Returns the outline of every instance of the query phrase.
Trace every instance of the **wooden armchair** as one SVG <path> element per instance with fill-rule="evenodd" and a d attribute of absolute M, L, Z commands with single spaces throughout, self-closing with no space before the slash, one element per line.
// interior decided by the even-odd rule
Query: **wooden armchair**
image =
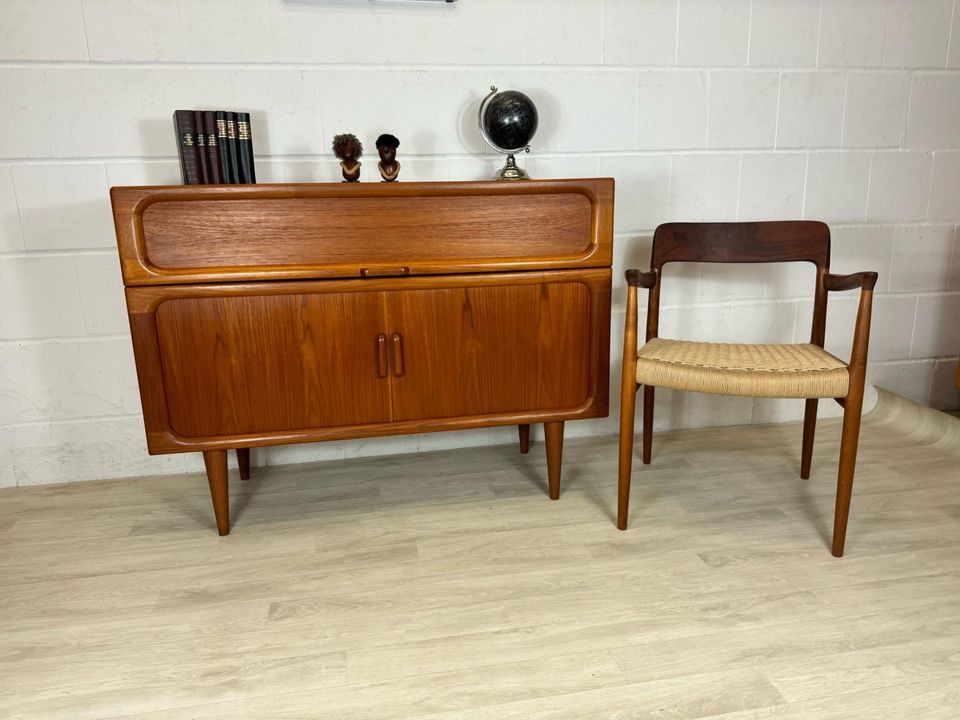
<path fill-rule="evenodd" d="M 633 447 L 636 392 L 643 385 L 643 463 L 650 464 L 655 390 L 657 386 L 697 392 L 758 397 L 806 398 L 800 477 L 809 478 L 818 403 L 818 398 L 833 398 L 844 408 L 832 551 L 839 558 L 843 553 L 857 450 L 864 387 L 873 291 L 878 276 L 875 272 L 836 275 L 829 273 L 830 239 L 828 226 L 816 221 L 741 223 L 672 223 L 659 226 L 654 235 L 650 272 L 626 271 L 628 285 L 621 393 L 619 468 L 618 528 L 625 531 L 627 524 Z M 811 339 L 809 344 L 753 345 L 692 342 L 659 338 L 658 327 L 662 267 L 668 262 L 751 263 L 811 261 L 817 269 Z M 823 350 L 828 292 L 857 289 L 861 292 L 850 361 L 846 364 Z M 637 292 L 639 287 L 649 289 L 645 346 L 637 348 L 638 307 Z"/>

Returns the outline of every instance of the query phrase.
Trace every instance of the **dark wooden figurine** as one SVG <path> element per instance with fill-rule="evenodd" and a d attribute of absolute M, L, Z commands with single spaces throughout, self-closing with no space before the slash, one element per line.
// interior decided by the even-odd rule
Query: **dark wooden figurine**
<path fill-rule="evenodd" d="M 353 134 L 347 133 L 336 135 L 333 140 L 332 149 L 335 155 L 339 159 L 343 177 L 345 182 L 356 182 L 360 180 L 361 166 L 359 159 L 363 153 L 363 146 L 360 140 Z"/>
<path fill-rule="evenodd" d="M 396 159 L 396 151 L 399 146 L 399 139 L 390 134 L 382 134 L 377 138 L 376 145 L 380 159 L 378 166 L 379 171 L 382 177 L 384 182 L 391 182 L 396 181 L 400 170 L 400 164 Z"/>

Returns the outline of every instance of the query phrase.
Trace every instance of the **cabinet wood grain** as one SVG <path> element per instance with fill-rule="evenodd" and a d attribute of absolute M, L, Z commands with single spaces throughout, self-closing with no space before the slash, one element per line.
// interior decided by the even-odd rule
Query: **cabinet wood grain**
<path fill-rule="evenodd" d="M 545 283 L 400 291 L 391 295 L 391 325 L 401 329 L 407 360 L 404 375 L 396 379 L 395 410 L 397 420 L 408 420 L 518 412 L 531 407 L 547 410 L 568 410 L 578 408 L 590 399 L 589 373 L 591 356 L 581 350 L 590 346 L 591 320 L 591 289 L 582 282 Z M 456 388 L 456 392 L 434 392 L 438 388 Z"/>
<path fill-rule="evenodd" d="M 427 274 L 610 266 L 614 183 L 608 179 L 584 180 L 533 180 L 519 185 L 490 182 L 379 184 L 358 183 L 236 186 L 115 187 L 111 191 L 123 275 L 126 285 L 186 283 L 216 281 L 368 276 L 379 274 Z"/>
<path fill-rule="evenodd" d="M 378 332 L 383 325 L 382 292 L 345 292 L 259 296 L 231 296 L 169 299 L 157 305 L 156 324 L 171 430 L 184 437 L 200 437 L 221 434 L 235 435 L 331 426 L 389 422 L 391 418 L 388 380 L 377 376 Z"/>

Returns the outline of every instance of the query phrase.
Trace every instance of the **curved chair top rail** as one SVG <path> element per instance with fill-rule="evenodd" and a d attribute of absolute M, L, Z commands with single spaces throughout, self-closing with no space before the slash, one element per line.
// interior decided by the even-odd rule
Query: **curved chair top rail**
<path fill-rule="evenodd" d="M 773 221 L 769 222 L 689 223 L 669 223 L 658 226 L 654 235 L 651 263 L 651 269 L 659 270 L 665 263 L 674 262 L 753 263 L 806 261 L 814 263 L 819 268 L 828 269 L 830 257 L 830 233 L 827 225 L 817 221 Z"/>

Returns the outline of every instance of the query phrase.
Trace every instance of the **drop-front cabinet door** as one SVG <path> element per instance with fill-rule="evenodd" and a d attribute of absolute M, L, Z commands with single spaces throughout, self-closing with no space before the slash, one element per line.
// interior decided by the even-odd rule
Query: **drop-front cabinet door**
<path fill-rule="evenodd" d="M 600 414 L 606 412 L 606 371 L 609 342 L 609 271 L 564 274 L 564 280 L 552 280 L 545 274 L 521 275 L 515 285 L 505 278 L 501 284 L 468 285 L 394 291 L 387 296 L 393 378 L 394 416 L 396 421 L 519 413 L 527 411 L 574 412 L 592 404 Z"/>
<path fill-rule="evenodd" d="M 381 292 L 307 292 L 302 294 L 224 295 L 165 299 L 156 306 L 156 328 L 170 428 L 183 438 L 257 434 L 391 421 L 389 380 L 388 375 Z"/>

